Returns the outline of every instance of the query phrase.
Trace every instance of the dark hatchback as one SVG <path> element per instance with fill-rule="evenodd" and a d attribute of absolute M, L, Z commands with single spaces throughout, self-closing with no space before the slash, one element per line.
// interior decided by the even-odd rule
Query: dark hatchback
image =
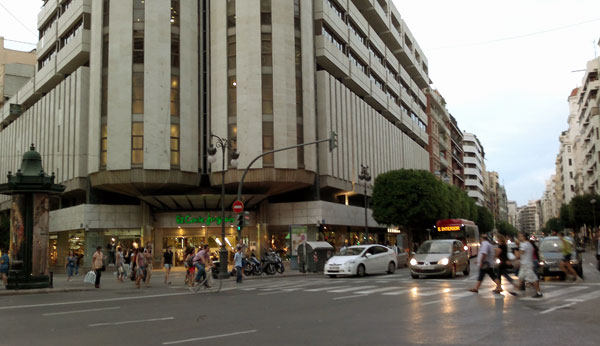
<path fill-rule="evenodd" d="M 560 268 L 559 263 L 563 259 L 562 250 L 561 238 L 554 236 L 544 238 L 539 245 L 540 264 L 538 272 L 540 277 L 549 276 L 559 276 L 564 279 L 564 273 Z M 583 265 L 581 252 L 576 249 L 572 238 L 568 237 L 563 238 L 569 242 L 570 242 L 572 251 L 570 262 L 573 268 L 582 279 L 583 277 L 583 270 L 582 272 Z"/>

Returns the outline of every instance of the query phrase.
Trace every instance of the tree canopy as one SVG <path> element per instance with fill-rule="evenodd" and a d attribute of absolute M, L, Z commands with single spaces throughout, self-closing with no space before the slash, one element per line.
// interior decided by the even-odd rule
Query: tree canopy
<path fill-rule="evenodd" d="M 596 194 L 586 194 L 575 196 L 567 205 L 563 204 L 560 209 L 559 220 L 564 228 L 565 227 L 577 229 L 585 225 L 590 226 L 594 226 L 597 222 L 594 217 L 600 217 L 600 195 Z M 593 199 L 596 203 L 591 203 Z"/>
<path fill-rule="evenodd" d="M 473 199 L 468 196 L 466 192 L 453 185 L 449 185 L 440 181 L 431 172 L 420 170 L 396 170 L 381 174 L 376 178 L 371 201 L 371 206 L 373 210 L 373 218 L 380 224 L 392 225 L 422 230 L 431 229 L 437 220 L 451 218 L 471 219 L 488 232 L 493 229 L 493 218 L 491 214 L 486 208 L 476 206 Z M 484 224 L 479 225 L 478 219 Z"/>

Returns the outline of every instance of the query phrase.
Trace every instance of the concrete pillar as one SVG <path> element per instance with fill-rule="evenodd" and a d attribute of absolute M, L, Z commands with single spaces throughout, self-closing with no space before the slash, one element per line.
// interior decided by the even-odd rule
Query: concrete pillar
<path fill-rule="evenodd" d="M 69 247 L 68 236 L 68 232 L 58 232 L 57 235 L 57 256 L 56 267 L 60 268 L 64 267 L 66 262 L 66 258 L 68 255 Z"/>
<path fill-rule="evenodd" d="M 106 246 L 104 234 L 104 230 L 86 230 L 85 235 L 85 247 L 84 262 L 80 265 L 91 269 L 92 263 L 92 257 L 98 246 L 102 246 L 102 250 L 104 254 L 105 258 L 107 258 Z"/>

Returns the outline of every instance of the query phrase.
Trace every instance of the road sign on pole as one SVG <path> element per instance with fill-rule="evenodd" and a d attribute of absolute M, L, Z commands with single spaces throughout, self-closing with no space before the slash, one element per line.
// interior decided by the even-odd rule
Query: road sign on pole
<path fill-rule="evenodd" d="M 242 201 L 238 200 L 236 200 L 233 204 L 232 209 L 234 213 L 241 213 L 244 209 L 244 205 Z"/>

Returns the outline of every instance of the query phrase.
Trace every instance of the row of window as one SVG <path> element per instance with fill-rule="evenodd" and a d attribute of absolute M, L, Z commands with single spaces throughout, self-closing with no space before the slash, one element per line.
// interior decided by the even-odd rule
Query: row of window
<path fill-rule="evenodd" d="M 76 37 L 83 29 L 90 30 L 91 26 L 91 17 L 89 13 L 84 13 L 79 20 L 77 20 L 73 26 L 63 35 L 54 44 L 52 48 L 43 56 L 38 60 L 38 71 L 52 61 L 52 60 L 56 54 Z"/>
<path fill-rule="evenodd" d="M 38 31 L 39 31 L 39 39 L 41 40 L 44 36 L 49 31 L 52 26 L 57 20 L 59 18 L 66 12 L 71 5 L 72 4 L 72 0 L 65 0 L 59 5 L 58 9 Z M 44 3 L 44 7 L 46 5 L 47 1 Z"/>

